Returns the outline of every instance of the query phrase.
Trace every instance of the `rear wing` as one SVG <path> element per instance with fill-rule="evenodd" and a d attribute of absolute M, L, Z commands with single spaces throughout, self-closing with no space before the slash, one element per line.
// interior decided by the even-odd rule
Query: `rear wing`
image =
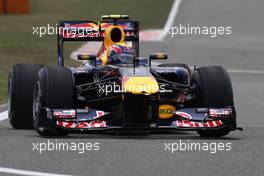
<path fill-rule="evenodd" d="M 109 27 L 113 26 L 113 25 L 122 27 L 124 31 L 125 35 L 125 41 L 131 41 L 134 48 L 138 57 L 139 53 L 139 25 L 138 21 L 134 21 L 125 19 L 103 19 L 103 20 L 98 22 L 98 23 L 91 21 L 60 21 L 59 25 L 57 29 L 58 43 L 58 63 L 59 67 L 64 65 L 63 52 L 63 43 L 66 41 L 103 41 L 104 39 L 104 31 Z"/>

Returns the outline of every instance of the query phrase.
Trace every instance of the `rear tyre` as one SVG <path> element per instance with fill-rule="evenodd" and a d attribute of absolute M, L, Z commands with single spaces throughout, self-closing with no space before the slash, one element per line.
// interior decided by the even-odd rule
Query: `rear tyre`
<path fill-rule="evenodd" d="M 34 91 L 33 103 L 34 115 L 34 127 L 37 132 L 42 136 L 65 136 L 69 133 L 61 129 L 56 126 L 56 122 L 52 119 L 48 119 L 46 114 L 42 112 L 42 108 L 59 109 L 70 109 L 74 108 L 75 97 L 74 78 L 72 72 L 68 68 L 62 67 L 45 67 L 38 72 L 38 79 Z"/>
<path fill-rule="evenodd" d="M 33 89 L 37 78 L 37 75 L 38 71 L 44 66 L 37 64 L 17 64 L 15 65 L 14 65 L 9 73 L 8 82 L 8 113 L 9 119 L 11 126 L 15 129 L 32 129 L 33 127 L 32 120 L 33 116 L 32 111 Z"/>
<path fill-rule="evenodd" d="M 229 76 L 224 68 L 223 68 L 219 66 L 209 66 L 207 67 L 201 67 L 195 70 L 193 76 L 193 80 L 197 87 L 197 93 L 196 91 L 197 99 L 197 106 L 201 107 L 214 108 L 218 108 L 230 106 L 234 106 L 233 97 L 232 85 Z M 223 129 L 215 130 L 197 130 L 198 134 L 202 137 L 220 137 L 229 134 L 230 130 L 230 128 L 221 128 Z"/>

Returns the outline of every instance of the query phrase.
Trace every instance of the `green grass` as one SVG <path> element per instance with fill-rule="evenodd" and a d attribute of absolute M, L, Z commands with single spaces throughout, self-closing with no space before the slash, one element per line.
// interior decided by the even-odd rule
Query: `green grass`
<path fill-rule="evenodd" d="M 40 38 L 36 35 L 33 35 L 33 26 L 47 26 L 47 24 L 55 25 L 60 20 L 91 20 L 95 21 L 99 20 L 101 15 L 106 14 L 128 14 L 131 18 L 141 21 L 140 25 L 141 29 L 148 28 L 161 28 L 164 24 L 168 14 L 172 1 L 172 0 L 161 1 L 159 0 L 83 0 L 31 0 L 31 6 L 32 12 L 27 15 L 0 15 L 0 97 L 0 103 L 6 102 L 7 98 L 7 77 L 11 66 L 17 63 L 40 63 L 48 65 L 52 64 L 56 64 L 57 50 L 56 36 L 47 36 Z M 65 60 L 67 65 L 75 64 L 74 61 L 70 60 L 69 56 L 73 49 L 77 48 L 80 44 L 73 45 L 66 45 L 65 54 Z"/>

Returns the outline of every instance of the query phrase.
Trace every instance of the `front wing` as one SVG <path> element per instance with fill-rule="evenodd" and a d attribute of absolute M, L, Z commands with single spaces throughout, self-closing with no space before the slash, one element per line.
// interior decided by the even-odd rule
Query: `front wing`
<path fill-rule="evenodd" d="M 175 116 L 171 118 L 165 123 L 151 123 L 144 126 L 140 126 L 128 127 L 124 125 L 118 126 L 112 126 L 108 122 L 108 118 L 111 113 L 99 110 L 91 109 L 46 109 L 48 119 L 56 126 L 65 130 L 68 130 L 80 132 L 87 131 L 85 132 L 97 131 L 120 130 L 150 130 L 152 131 L 169 129 L 167 130 L 194 130 L 209 129 L 211 130 L 223 128 L 228 128 L 231 130 L 235 130 L 236 128 L 235 118 L 236 114 L 234 107 L 228 107 L 226 108 L 185 108 L 177 110 L 171 113 Z M 161 118 L 159 121 L 162 122 Z"/>

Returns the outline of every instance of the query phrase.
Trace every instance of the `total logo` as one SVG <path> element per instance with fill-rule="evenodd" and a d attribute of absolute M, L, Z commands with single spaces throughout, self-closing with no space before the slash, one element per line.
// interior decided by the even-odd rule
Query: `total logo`
<path fill-rule="evenodd" d="M 160 105 L 159 108 L 159 117 L 162 119 L 166 119 L 170 118 L 174 116 L 175 115 L 171 113 L 176 111 L 176 108 L 174 106 L 170 105 Z"/>

